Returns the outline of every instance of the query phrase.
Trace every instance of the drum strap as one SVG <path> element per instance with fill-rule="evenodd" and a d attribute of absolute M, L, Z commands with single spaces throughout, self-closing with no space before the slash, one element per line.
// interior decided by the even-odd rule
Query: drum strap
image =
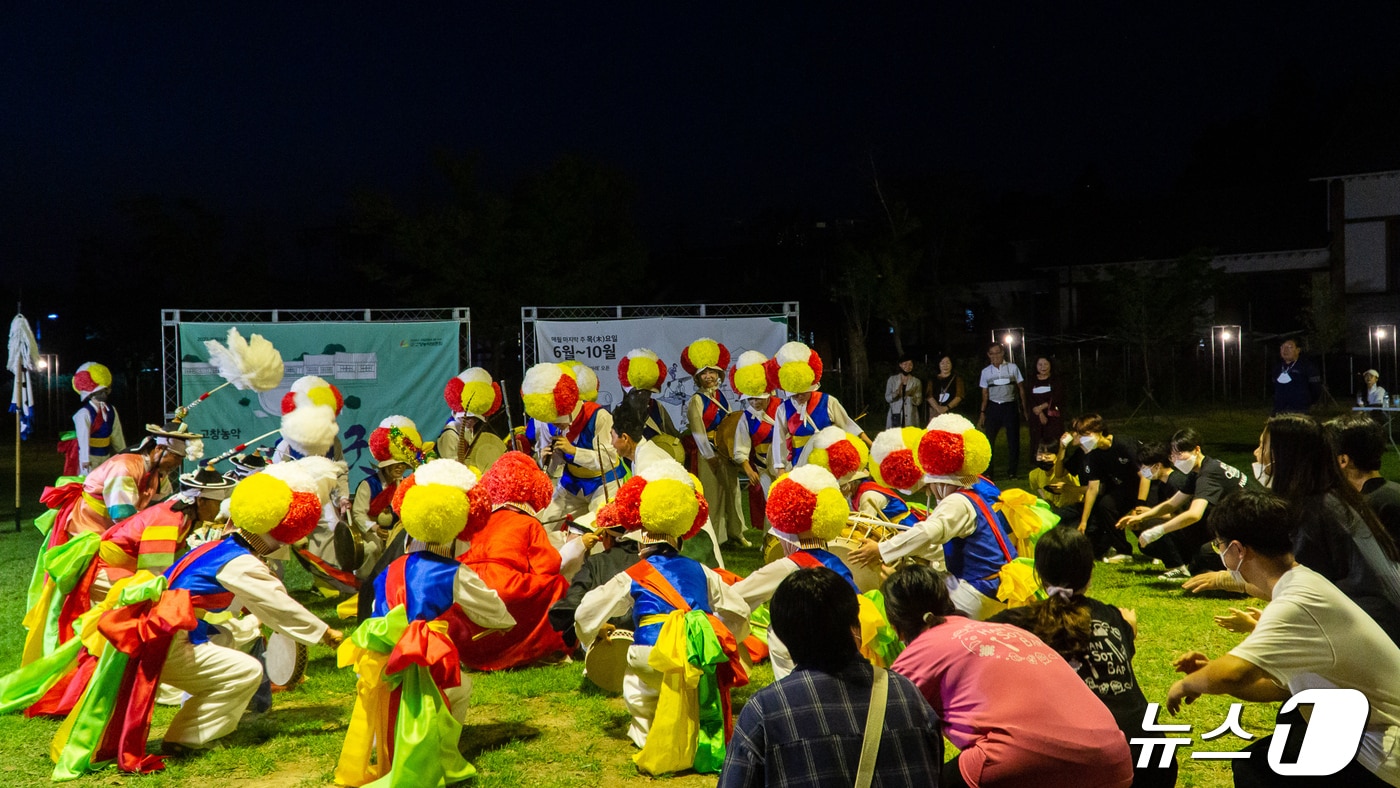
<path fill-rule="evenodd" d="M 625 570 L 629 577 L 648 590 L 654 593 L 671 606 L 683 613 L 691 611 L 691 607 L 669 581 L 648 561 L 642 560 Z"/>
<path fill-rule="evenodd" d="M 970 500 L 986 519 L 1008 563 L 1014 560 L 1005 541 L 997 520 L 980 496 L 967 490 L 958 491 Z"/>
<path fill-rule="evenodd" d="M 861 752 L 855 783 L 855 788 L 869 788 L 872 784 L 877 757 L 886 714 L 889 678 L 886 668 L 875 666 L 871 694 Z"/>

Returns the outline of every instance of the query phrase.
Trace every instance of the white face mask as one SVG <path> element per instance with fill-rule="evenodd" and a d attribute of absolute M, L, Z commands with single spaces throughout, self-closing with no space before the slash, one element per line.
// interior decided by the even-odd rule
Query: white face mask
<path fill-rule="evenodd" d="M 1150 481 L 1154 479 L 1154 474 L 1150 467 L 1145 467 L 1145 466 L 1139 469 L 1139 474 L 1142 478 Z"/>
<path fill-rule="evenodd" d="M 1245 581 L 1240 571 L 1243 563 L 1243 555 L 1236 567 L 1231 569 L 1226 561 L 1226 555 L 1228 552 L 1228 546 L 1226 552 L 1221 554 L 1222 565 L 1226 568 L 1234 582 L 1243 585 Z"/>
<path fill-rule="evenodd" d="M 1195 467 L 1195 460 L 1194 456 L 1189 456 L 1173 462 L 1174 467 L 1183 473 L 1191 473 Z"/>
<path fill-rule="evenodd" d="M 1260 484 L 1267 488 L 1271 488 L 1272 474 L 1267 471 L 1267 468 L 1272 467 L 1256 461 L 1252 463 L 1252 470 L 1254 477 L 1258 480 Z"/>
<path fill-rule="evenodd" d="M 1097 439 L 1092 436 L 1082 436 L 1078 439 L 1082 448 L 1086 453 L 1095 450 L 1097 447 Z"/>

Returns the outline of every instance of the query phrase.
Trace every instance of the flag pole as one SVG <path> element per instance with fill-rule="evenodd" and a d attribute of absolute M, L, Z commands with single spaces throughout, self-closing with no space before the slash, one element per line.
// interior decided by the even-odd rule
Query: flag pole
<path fill-rule="evenodd" d="M 22 398 L 15 409 L 15 496 L 14 515 L 15 533 L 21 532 L 20 520 L 21 500 L 21 443 L 23 404 Z M 16 371 L 15 388 L 16 393 L 23 392 L 23 383 L 20 376 L 24 373 L 24 366 L 22 363 Z M 22 314 L 22 302 L 17 302 L 17 316 Z"/>

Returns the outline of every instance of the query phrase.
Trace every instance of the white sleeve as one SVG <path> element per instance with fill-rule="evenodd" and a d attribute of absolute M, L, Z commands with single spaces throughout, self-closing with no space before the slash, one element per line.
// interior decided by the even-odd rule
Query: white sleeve
<path fill-rule="evenodd" d="M 517 623 L 495 590 L 488 588 L 477 574 L 470 568 L 461 564 L 457 571 L 454 586 L 454 600 L 473 622 L 488 630 L 511 629 Z"/>
<path fill-rule="evenodd" d="M 583 538 L 573 538 L 568 540 L 557 550 L 561 560 L 560 573 L 564 578 L 572 578 L 581 568 L 586 557 Z"/>
<path fill-rule="evenodd" d="M 771 433 L 769 459 L 769 473 L 775 480 L 788 466 L 786 423 L 781 417 L 781 408 L 774 419 L 774 426 Z"/>
<path fill-rule="evenodd" d="M 790 559 L 786 557 L 760 567 L 730 588 L 741 597 L 751 610 L 768 601 L 782 580 L 800 567 Z"/>
<path fill-rule="evenodd" d="M 887 496 L 875 491 L 869 491 L 860 496 L 857 512 L 862 515 L 877 519 L 885 519 L 883 508 L 888 500 Z"/>
<path fill-rule="evenodd" d="M 752 446 L 751 437 L 748 430 L 746 417 L 737 418 L 734 435 L 732 459 L 737 463 L 742 463 L 749 460 Z"/>
<path fill-rule="evenodd" d="M 613 618 L 629 614 L 633 607 L 633 600 L 630 592 L 632 579 L 626 572 L 620 572 L 607 582 L 588 591 L 580 602 L 575 612 L 575 627 L 580 643 L 586 647 L 592 645 L 599 631 L 606 622 Z"/>
<path fill-rule="evenodd" d="M 227 563 L 216 575 L 216 580 L 235 596 L 231 609 L 246 608 L 262 622 L 277 631 L 303 644 L 312 645 L 319 643 L 329 626 L 289 595 L 285 587 L 262 561 L 250 555 L 240 555 Z"/>
<path fill-rule="evenodd" d="M 834 397 L 828 396 L 828 411 L 832 424 L 839 426 L 847 432 L 853 435 L 860 435 L 865 431 L 850 417 L 842 404 Z"/>
<path fill-rule="evenodd" d="M 79 452 L 79 470 L 88 468 L 90 461 L 90 445 L 91 417 L 85 407 L 80 409 L 73 415 L 73 421 L 75 428 L 75 438 L 78 444 Z"/>
<path fill-rule="evenodd" d="M 729 629 L 737 641 L 741 641 L 748 637 L 750 609 L 741 596 L 708 567 L 703 567 L 707 582 L 709 599 L 714 613 Z"/>
<path fill-rule="evenodd" d="M 368 511 L 372 500 L 369 483 L 363 480 L 357 487 L 352 502 L 350 513 L 351 524 L 359 530 L 366 533 L 372 530 L 376 525 L 369 517 Z"/>
<path fill-rule="evenodd" d="M 705 426 L 701 401 L 699 393 L 691 396 L 687 406 L 687 422 L 690 433 L 696 444 L 699 454 L 707 460 L 715 456 L 715 452 L 709 440 Z"/>
<path fill-rule="evenodd" d="M 990 374 L 993 368 L 990 365 L 983 368 L 980 374 L 979 381 L 979 387 L 984 389 L 989 388 L 990 380 Z"/>
<path fill-rule="evenodd" d="M 1011 363 L 1012 371 L 1012 377 L 1013 381 L 1018 383 L 1024 381 L 1022 374 L 1015 362 Z"/>
<path fill-rule="evenodd" d="M 944 544 L 953 538 L 970 536 L 975 531 L 977 522 L 976 508 L 964 495 L 954 492 L 938 503 L 927 518 L 910 528 L 879 544 L 882 563 L 892 564 L 930 544 Z"/>

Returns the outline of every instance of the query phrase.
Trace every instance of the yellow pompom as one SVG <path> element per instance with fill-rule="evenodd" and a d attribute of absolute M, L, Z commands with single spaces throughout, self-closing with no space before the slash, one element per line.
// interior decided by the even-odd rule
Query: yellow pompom
<path fill-rule="evenodd" d="M 900 436 L 903 444 L 907 448 L 917 457 L 919 447 L 924 431 L 915 427 L 904 427 L 901 431 Z"/>
<path fill-rule="evenodd" d="M 112 382 L 112 374 L 107 366 L 97 363 L 93 363 L 88 366 L 87 371 L 93 382 L 101 386 L 111 387 Z"/>
<path fill-rule="evenodd" d="M 859 467 L 865 467 L 868 462 L 870 454 L 870 450 L 866 443 L 857 436 L 851 436 L 849 441 L 856 451 L 860 459 Z"/>
<path fill-rule="evenodd" d="M 306 394 L 307 398 L 313 403 L 317 405 L 322 405 L 335 410 L 337 406 L 336 399 L 333 392 L 328 387 L 317 387 L 309 390 Z"/>
<path fill-rule="evenodd" d="M 825 468 L 830 469 L 828 450 L 820 448 L 815 448 L 810 453 L 808 457 L 808 463 Z"/>
<path fill-rule="evenodd" d="M 766 371 L 760 363 L 735 370 L 732 381 L 736 391 L 746 395 L 755 396 L 768 390 L 768 382 Z"/>
<path fill-rule="evenodd" d="M 443 484 L 416 484 L 405 493 L 400 513 L 405 530 L 414 538 L 432 544 L 444 544 L 452 541 L 466 525 L 470 510 L 469 500 L 462 490 Z"/>
<path fill-rule="evenodd" d="M 647 483 L 642 492 L 639 512 L 643 527 L 649 531 L 675 537 L 683 536 L 690 530 L 699 511 L 699 503 L 693 490 L 688 485 L 673 479 L 660 479 Z"/>
<path fill-rule="evenodd" d="M 708 367 L 715 367 L 719 365 L 720 355 L 720 348 L 718 343 L 711 339 L 701 339 L 695 341 L 688 347 L 687 352 L 691 364 L 697 369 L 702 369 Z"/>
<path fill-rule="evenodd" d="M 985 434 L 975 429 L 962 433 L 964 461 L 960 474 L 966 476 L 974 476 L 982 474 L 989 467 L 992 453 L 991 447 Z"/>
<path fill-rule="evenodd" d="M 815 374 L 811 366 L 804 361 L 784 364 L 779 368 L 778 374 L 780 386 L 783 390 L 792 393 L 802 393 L 811 390 L 815 382 Z"/>
<path fill-rule="evenodd" d="M 489 380 L 464 383 L 460 399 L 463 412 L 479 414 L 489 413 L 495 403 L 496 396 L 495 389 Z"/>
<path fill-rule="evenodd" d="M 530 417 L 547 422 L 551 422 L 560 417 L 555 408 L 555 398 L 553 392 L 548 392 L 522 395 L 523 408 Z"/>
<path fill-rule="evenodd" d="M 692 482 L 695 492 L 699 495 L 703 497 L 704 493 L 703 485 L 699 479 L 695 474 L 688 474 Z"/>
<path fill-rule="evenodd" d="M 849 510 L 846 500 L 838 488 L 826 488 L 819 491 L 816 496 L 816 504 L 812 516 L 811 529 L 817 538 L 826 541 L 839 537 L 846 524 Z"/>
<path fill-rule="evenodd" d="M 268 474 L 255 474 L 240 481 L 235 487 L 231 495 L 229 505 L 230 520 L 237 526 L 253 533 L 264 534 L 276 527 L 287 514 L 292 500 L 292 489 L 284 482 Z"/>

